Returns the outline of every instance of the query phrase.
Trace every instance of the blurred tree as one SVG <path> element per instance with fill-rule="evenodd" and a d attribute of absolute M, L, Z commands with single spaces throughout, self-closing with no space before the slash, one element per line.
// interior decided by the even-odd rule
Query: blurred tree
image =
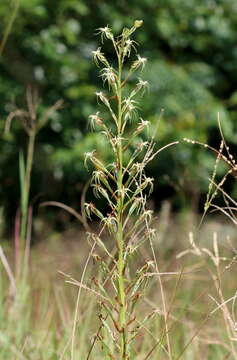
<path fill-rule="evenodd" d="M 29 83 L 38 87 L 42 100 L 42 110 L 60 98 L 65 100 L 65 108 L 51 120 L 48 128 L 43 130 L 39 138 L 34 174 L 35 180 L 32 191 L 35 195 L 42 191 L 44 198 L 65 201 L 76 206 L 79 201 L 79 194 L 88 176 L 83 164 L 84 152 L 96 148 L 102 157 L 109 157 L 108 149 L 104 148 L 102 139 L 88 128 L 87 117 L 95 111 L 95 91 L 103 86 L 98 76 L 98 72 L 91 60 L 91 51 L 97 48 L 98 42 L 95 36 L 95 29 L 108 24 L 118 31 L 125 25 L 130 26 L 134 19 L 144 19 L 144 26 L 137 39 L 142 45 L 142 55 L 148 57 L 149 65 L 140 77 L 150 81 L 150 90 L 142 101 L 144 112 L 141 117 L 148 119 L 155 127 L 162 108 L 164 113 L 157 135 L 158 144 L 162 145 L 170 141 L 187 137 L 194 138 L 218 147 L 217 112 L 220 112 L 226 138 L 231 145 L 236 147 L 237 139 L 237 68 L 237 45 L 236 40 L 237 18 L 237 4 L 235 0 L 145 0 L 141 2 L 124 0 L 109 2 L 105 0 L 60 0 L 56 2 L 44 0 L 21 0 L 17 16 L 0 60 L 1 79 L 0 86 L 1 105 L 0 110 L 0 131 L 4 126 L 4 121 L 8 113 L 24 103 L 24 89 Z M 181 143 L 176 149 L 163 154 L 159 159 L 154 161 L 149 171 L 155 176 L 160 187 L 168 180 L 171 188 L 175 183 L 182 198 L 189 200 L 191 194 L 197 197 L 207 189 L 207 184 L 213 163 L 213 155 L 202 149 Z M 12 137 L 1 138 L 0 169 L 0 194 L 1 202 L 16 205 L 18 183 L 17 168 L 19 147 L 24 147 L 25 140 L 16 123 Z M 0 31 L 2 35 L 8 23 L 14 7 L 14 1 L 2 0 L 0 4 Z M 105 42 L 105 50 L 110 52 Z M 159 174 L 166 175 L 164 179 Z"/>

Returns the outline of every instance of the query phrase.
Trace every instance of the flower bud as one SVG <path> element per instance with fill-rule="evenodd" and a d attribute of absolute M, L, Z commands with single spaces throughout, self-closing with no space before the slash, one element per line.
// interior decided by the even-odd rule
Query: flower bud
<path fill-rule="evenodd" d="M 134 27 L 138 28 L 142 26 L 143 24 L 143 20 L 135 20 L 134 25 Z"/>

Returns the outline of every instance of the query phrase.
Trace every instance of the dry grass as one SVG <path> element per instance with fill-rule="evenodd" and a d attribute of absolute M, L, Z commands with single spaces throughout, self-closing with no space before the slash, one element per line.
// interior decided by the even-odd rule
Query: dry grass
<path fill-rule="evenodd" d="M 231 298 L 233 299 L 226 303 L 230 316 L 228 321 L 233 320 L 233 308 L 236 286 L 234 274 L 236 270 L 236 262 L 232 259 L 235 255 L 230 244 L 236 241 L 236 229 L 222 218 L 206 222 L 198 235 L 200 240 L 199 247 L 207 247 L 212 251 L 213 233 L 214 228 L 220 243 L 220 253 L 227 258 L 219 272 L 219 277 L 223 286 L 221 295 L 216 281 L 212 281 L 215 274 L 216 266 L 209 256 L 189 255 L 177 260 L 176 255 L 188 247 L 188 235 L 191 226 L 189 220 L 168 214 L 166 221 L 166 226 L 157 222 L 156 226 L 163 226 L 164 232 L 159 234 L 162 240 L 157 239 L 154 250 L 158 253 L 160 270 L 164 289 L 167 299 L 168 321 L 173 359 L 200 359 L 200 353 L 204 359 L 221 359 L 225 358 L 234 359 L 227 332 L 222 307 L 217 309 L 218 305 Z M 7 296 L 9 284 L 3 271 L 1 280 L 3 290 L 0 294 L 6 294 L 1 299 L 1 315 L 5 322 L 1 322 L 1 357 L 5 359 L 66 359 L 70 354 L 70 346 L 63 351 L 71 337 L 74 314 L 76 287 L 65 283 L 66 278 L 58 272 L 59 270 L 71 275 L 75 279 L 79 281 L 90 248 L 86 240 L 86 234 L 76 228 L 61 234 L 54 233 L 49 228 L 47 244 L 44 239 L 33 247 L 31 257 L 29 288 L 24 290 L 25 301 L 18 309 L 12 320 L 11 299 Z M 166 350 L 159 343 L 159 336 L 162 336 L 164 316 L 161 306 L 161 295 L 154 276 L 153 275 L 146 296 L 140 303 L 137 309 L 138 313 L 150 315 L 153 321 L 143 329 L 137 345 L 138 354 L 133 358 L 144 360 L 149 351 L 158 343 L 151 358 L 167 359 Z M 75 358 L 86 358 L 90 347 L 99 325 L 99 321 L 97 317 L 99 310 L 97 297 L 90 294 L 87 290 L 83 289 L 79 309 L 79 315 L 75 343 Z M 97 272 L 97 268 L 91 259 L 85 281 L 89 286 Z M 145 246 L 138 258 L 134 258 L 134 266 L 142 264 L 147 255 L 147 250 Z M 104 359 L 99 348 L 95 348 L 91 355 L 91 359 Z M 171 251 L 172 245 L 176 243 L 175 250 Z M 11 251 L 10 249 L 6 253 L 9 259 Z M 158 214 L 158 218 L 164 218 L 162 214 Z M 180 241 L 177 245 L 177 233 Z M 157 248 L 162 248 L 162 252 L 158 252 Z M 226 265 L 232 265 L 226 270 Z M 23 293 L 20 301 L 24 300 Z M 106 245 L 109 241 L 105 239 Z"/>

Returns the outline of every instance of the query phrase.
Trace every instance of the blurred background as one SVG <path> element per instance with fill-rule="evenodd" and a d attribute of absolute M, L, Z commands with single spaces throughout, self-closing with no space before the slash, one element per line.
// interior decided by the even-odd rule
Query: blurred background
<path fill-rule="evenodd" d="M 140 77 L 149 81 L 150 87 L 140 104 L 141 116 L 155 125 L 163 111 L 156 138 L 158 147 L 175 140 L 181 140 L 179 145 L 162 152 L 147 169 L 148 175 L 155 177 L 155 186 L 150 205 L 158 211 L 166 199 L 173 212 L 190 209 L 197 213 L 202 211 L 215 160 L 215 154 L 199 146 L 185 143 L 182 139 L 186 137 L 206 143 L 218 149 L 221 139 L 217 122 L 217 113 L 219 112 L 224 134 L 232 153 L 236 153 L 237 145 L 237 4 L 236 0 L 121 0 L 117 1 L 93 0 L 24 0 L 18 1 L 0 0 L 0 32 L 2 36 L 9 30 L 0 59 L 0 103 L 0 205 L 6 231 L 12 228 L 20 196 L 18 163 L 20 149 L 26 150 L 27 137 L 18 121 L 13 121 L 11 133 L 4 136 L 4 124 L 10 112 L 26 107 L 25 100 L 26 87 L 30 85 L 37 89 L 41 100 L 39 113 L 61 99 L 65 100 L 63 108 L 54 113 L 47 125 L 37 136 L 31 195 L 32 201 L 36 204 L 46 200 L 60 201 L 80 211 L 81 192 L 92 174 L 84 167 L 84 153 L 96 148 L 100 158 L 110 159 L 109 148 L 104 147 L 104 138 L 88 126 L 88 116 L 99 110 L 94 92 L 103 88 L 98 69 L 92 61 L 91 52 L 99 46 L 100 40 L 96 34 L 96 29 L 108 25 L 117 33 L 125 26 L 131 27 L 135 19 L 144 19 L 144 25 L 136 34 L 136 41 L 140 44 L 138 53 L 148 58 L 148 65 Z M 41 210 L 39 215 L 56 222 L 55 210 Z M 233 196 L 237 193 L 236 183 L 229 181 L 226 185 L 229 194 Z M 72 219 L 62 214 L 58 227 Z M 113 61 L 111 49 L 105 43 L 103 49 Z M 226 169 L 224 165 L 218 168 L 218 176 L 222 177 Z"/>

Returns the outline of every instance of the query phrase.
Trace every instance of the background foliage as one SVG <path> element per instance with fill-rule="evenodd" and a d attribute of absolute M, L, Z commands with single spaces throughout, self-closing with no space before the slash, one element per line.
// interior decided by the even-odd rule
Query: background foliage
<path fill-rule="evenodd" d="M 104 86 L 98 77 L 98 70 L 91 60 L 91 51 L 96 49 L 98 45 L 95 29 L 108 24 L 117 32 L 124 26 L 131 26 L 134 19 L 144 19 L 143 30 L 138 33 L 138 41 L 142 44 L 141 55 L 149 58 L 148 66 L 140 76 L 150 82 L 150 89 L 143 99 L 141 105 L 143 118 L 150 121 L 154 127 L 164 109 L 157 136 L 158 145 L 188 137 L 219 147 L 220 138 L 217 125 L 217 112 L 220 112 L 222 123 L 226 138 L 234 152 L 237 142 L 237 45 L 236 41 L 237 21 L 237 4 L 235 0 L 150 0 L 136 1 L 60 0 L 56 2 L 44 0 L 21 0 L 16 19 L 0 60 L 1 79 L 0 84 L 0 130 L 3 135 L 4 121 L 11 110 L 24 107 L 25 89 L 30 84 L 37 88 L 41 99 L 41 110 L 51 105 L 60 98 L 64 99 L 64 108 L 55 114 L 38 138 L 33 178 L 32 199 L 40 194 L 40 199 L 63 201 L 73 206 L 78 207 L 81 190 L 90 176 L 84 166 L 84 152 L 96 148 L 100 157 L 110 157 L 109 150 L 105 148 L 103 139 L 88 127 L 88 116 L 95 112 L 96 104 L 95 92 Z M 182 142 L 177 148 L 163 153 L 161 157 L 153 162 L 148 171 L 155 177 L 154 201 L 157 206 L 164 197 L 172 197 L 174 206 L 198 206 L 200 195 L 206 193 L 208 180 L 213 166 L 214 155 L 196 146 L 191 146 Z M 1 135 L 0 170 L 0 203 L 14 215 L 19 198 L 18 173 L 18 156 L 19 148 L 25 148 L 26 139 L 18 123 L 14 122 L 13 130 L 10 136 Z M 2 35 L 8 24 L 15 5 L 15 1 L 3 0 L 0 4 L 0 30 Z"/>

